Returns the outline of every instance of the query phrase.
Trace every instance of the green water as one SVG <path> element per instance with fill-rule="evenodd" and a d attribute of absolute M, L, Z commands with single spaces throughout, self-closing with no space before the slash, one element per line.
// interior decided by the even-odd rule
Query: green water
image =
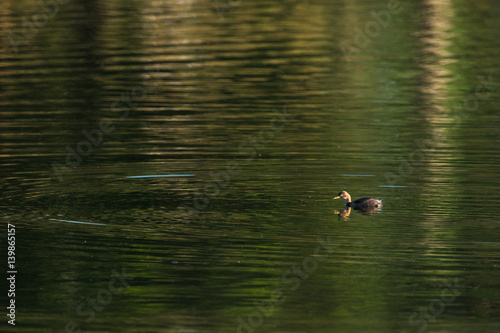
<path fill-rule="evenodd" d="M 8 223 L 15 225 L 16 282 L 14 299 L 16 306 L 15 328 L 4 319 L 2 329 L 11 332 L 238 332 L 500 332 L 500 225 L 499 214 L 500 76 L 499 7 L 495 1 L 283 1 L 75 1 L 43 7 L 36 1 L 8 1 L 0 6 L 0 82 L 2 209 L 1 245 L 6 259 Z M 372 195 L 383 199 L 383 211 L 369 215 L 354 211 L 340 218 L 343 202 L 332 198 L 345 189 L 355 198 Z M 3 280 L 1 294 L 6 295 L 11 285 Z"/>

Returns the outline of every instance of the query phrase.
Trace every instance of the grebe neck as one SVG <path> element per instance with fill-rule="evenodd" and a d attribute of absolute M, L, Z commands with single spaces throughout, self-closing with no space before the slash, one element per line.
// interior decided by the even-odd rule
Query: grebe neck
<path fill-rule="evenodd" d="M 350 204 L 351 202 L 351 197 L 350 195 L 346 193 L 347 197 L 345 198 L 344 199 L 346 203 L 346 205 Z"/>

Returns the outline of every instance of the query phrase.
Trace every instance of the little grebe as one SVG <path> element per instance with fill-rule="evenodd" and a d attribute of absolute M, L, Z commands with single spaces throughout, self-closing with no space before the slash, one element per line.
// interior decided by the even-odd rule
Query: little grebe
<path fill-rule="evenodd" d="M 372 210 L 380 210 L 382 207 L 382 200 L 375 198 L 371 197 L 363 197 L 352 202 L 351 201 L 351 196 L 345 191 L 341 191 L 337 196 L 332 199 L 337 199 L 341 198 L 345 200 L 346 204 L 346 207 L 350 207 L 357 210 L 361 210 L 365 211 Z"/>

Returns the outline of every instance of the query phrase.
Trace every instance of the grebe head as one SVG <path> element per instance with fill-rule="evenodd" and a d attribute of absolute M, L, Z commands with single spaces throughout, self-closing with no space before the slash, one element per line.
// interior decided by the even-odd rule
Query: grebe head
<path fill-rule="evenodd" d="M 340 191 L 342 192 L 339 192 L 338 196 L 337 196 L 332 199 L 339 199 L 341 198 L 345 200 L 347 204 L 348 203 L 351 202 L 351 198 L 349 194 L 345 191 Z"/>

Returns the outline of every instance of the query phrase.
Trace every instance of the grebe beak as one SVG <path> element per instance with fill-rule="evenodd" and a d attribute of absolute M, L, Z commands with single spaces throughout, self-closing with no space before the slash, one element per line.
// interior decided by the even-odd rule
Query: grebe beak
<path fill-rule="evenodd" d="M 342 197 L 339 196 L 337 196 L 332 199 L 338 199 Z"/>

